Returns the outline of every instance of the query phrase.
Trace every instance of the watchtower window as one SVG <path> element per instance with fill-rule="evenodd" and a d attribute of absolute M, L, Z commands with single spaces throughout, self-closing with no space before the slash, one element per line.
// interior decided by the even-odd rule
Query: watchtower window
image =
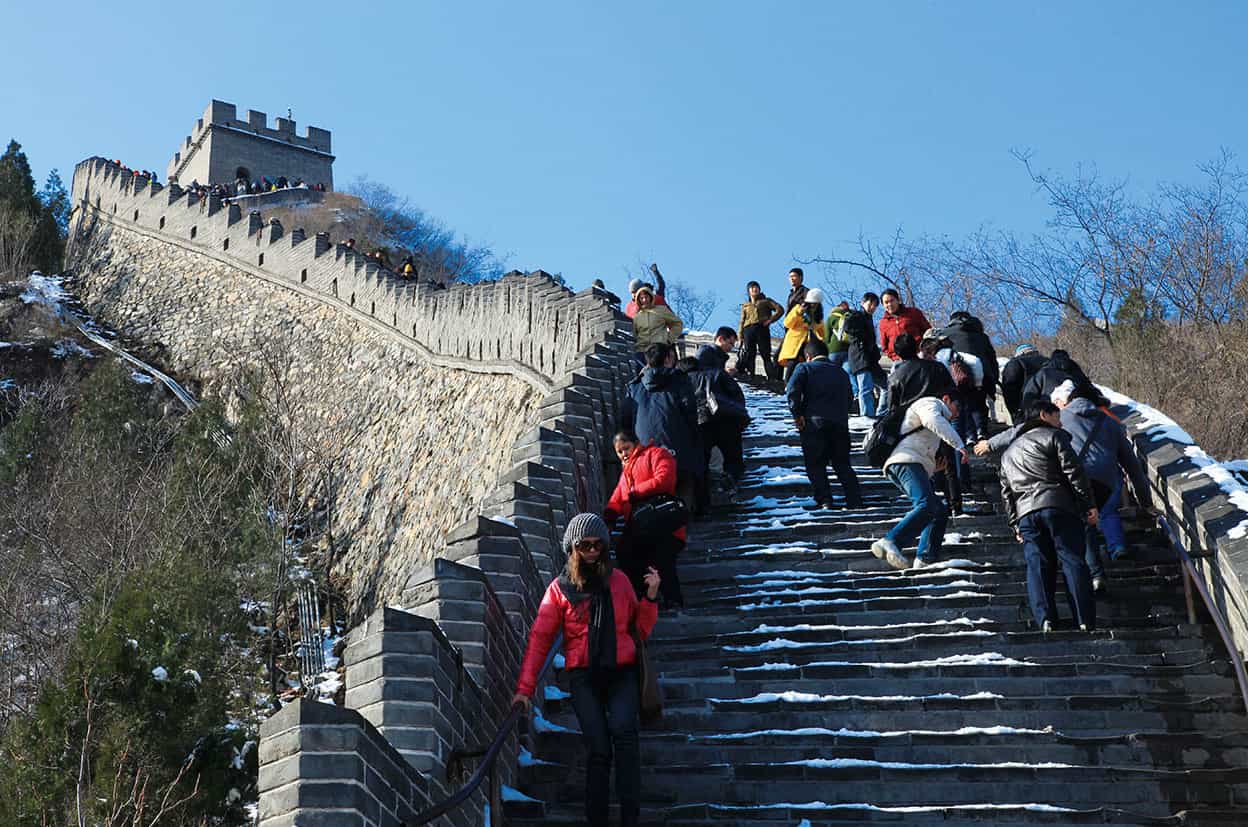
<path fill-rule="evenodd" d="M 159 221 L 159 228 L 163 230 L 165 226 L 165 222 L 166 220 L 164 216 L 162 216 Z"/>
<path fill-rule="evenodd" d="M 223 250 L 228 250 L 229 248 L 229 241 L 231 241 L 227 238 L 223 240 Z"/>
<path fill-rule="evenodd" d="M 265 254 L 261 253 L 258 256 L 258 265 L 263 266 L 264 262 L 264 255 Z"/>
<path fill-rule="evenodd" d="M 197 236 L 197 226 L 192 226 L 190 230 L 190 238 L 193 239 Z"/>
<path fill-rule="evenodd" d="M 137 222 L 139 219 L 139 211 L 135 209 L 133 216 L 133 220 Z"/>
<path fill-rule="evenodd" d="M 245 167 L 241 166 L 236 169 L 235 178 L 236 180 L 241 179 L 251 182 L 251 172 Z"/>

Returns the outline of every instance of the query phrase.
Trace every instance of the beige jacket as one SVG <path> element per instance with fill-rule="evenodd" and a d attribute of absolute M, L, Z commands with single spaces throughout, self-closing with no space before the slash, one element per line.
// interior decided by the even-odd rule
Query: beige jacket
<path fill-rule="evenodd" d="M 903 420 L 900 433 L 907 436 L 899 443 L 885 463 L 884 470 L 894 464 L 913 463 L 922 465 L 929 476 L 935 473 L 937 451 L 942 440 L 958 451 L 965 450 L 964 443 L 951 424 L 952 414 L 948 407 L 941 400 L 934 397 L 925 397 L 911 404 Z"/>
<path fill-rule="evenodd" d="M 633 320 L 635 339 L 635 349 L 640 352 L 646 350 L 650 345 L 659 343 L 672 344 L 676 341 L 683 329 L 683 323 L 667 306 L 653 305 L 647 308 L 639 309 Z"/>

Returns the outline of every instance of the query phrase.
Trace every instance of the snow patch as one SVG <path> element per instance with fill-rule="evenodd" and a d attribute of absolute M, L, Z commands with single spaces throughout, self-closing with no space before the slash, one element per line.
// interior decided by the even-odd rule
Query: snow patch
<path fill-rule="evenodd" d="M 764 692 L 747 698 L 708 698 L 709 703 L 725 705 L 736 704 L 793 703 L 820 703 L 861 701 L 880 703 L 895 703 L 934 700 L 976 701 L 981 700 L 1000 700 L 1005 696 L 989 692 L 980 692 L 967 695 L 959 695 L 952 693 L 941 693 L 922 695 L 886 695 L 880 696 L 858 695 L 825 695 L 794 691 Z"/>
<path fill-rule="evenodd" d="M 168 671 L 162 666 L 157 666 L 151 670 L 152 677 L 156 681 L 162 683 L 166 682 L 168 679 Z"/>

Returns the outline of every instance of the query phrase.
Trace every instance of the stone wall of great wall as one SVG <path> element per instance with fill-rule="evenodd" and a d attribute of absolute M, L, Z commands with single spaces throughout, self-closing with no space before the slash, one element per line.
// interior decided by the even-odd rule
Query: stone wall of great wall
<path fill-rule="evenodd" d="M 523 646 L 543 588 L 564 563 L 559 543 L 567 517 L 581 510 L 601 510 L 611 478 L 610 428 L 632 369 L 630 324 L 597 292 L 571 293 L 544 274 L 510 274 L 497 282 L 444 289 L 401 281 L 324 236 L 309 237 L 212 198 L 196 199 L 176 186 L 160 187 L 96 157 L 79 164 L 74 175 L 70 262 L 81 297 L 99 318 L 156 348 L 173 370 L 223 394 L 244 371 L 281 384 L 303 432 L 336 461 L 339 484 L 338 524 L 344 547 L 339 568 L 351 581 L 350 605 L 359 622 L 347 638 L 345 708 L 298 700 L 264 723 L 260 744 L 261 824 L 396 825 L 458 786 L 446 775 L 452 750 L 485 741 L 507 713 Z M 480 824 L 486 796 L 481 793 L 446 824 Z M 521 741 L 514 735 L 499 763 L 501 784 L 510 781 Z"/>

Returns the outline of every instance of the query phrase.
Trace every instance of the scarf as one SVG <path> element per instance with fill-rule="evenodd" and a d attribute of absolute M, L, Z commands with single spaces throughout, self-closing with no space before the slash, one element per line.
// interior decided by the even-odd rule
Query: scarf
<path fill-rule="evenodd" d="M 559 579 L 559 586 L 566 599 L 574 606 L 589 599 L 588 661 L 587 666 L 592 674 L 617 668 L 617 651 L 615 631 L 613 599 L 610 586 L 610 573 L 606 579 L 587 583 L 584 592 L 571 581 L 565 570 Z"/>

